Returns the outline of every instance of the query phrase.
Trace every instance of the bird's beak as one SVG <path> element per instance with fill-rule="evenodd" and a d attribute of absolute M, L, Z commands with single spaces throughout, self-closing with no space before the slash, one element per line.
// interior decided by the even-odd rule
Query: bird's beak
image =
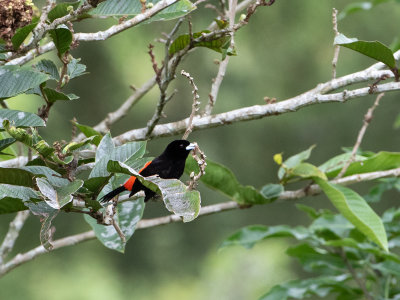
<path fill-rule="evenodd" d="M 190 151 L 191 150 L 195 149 L 196 145 L 195 143 L 190 143 L 186 148 L 186 150 Z"/>

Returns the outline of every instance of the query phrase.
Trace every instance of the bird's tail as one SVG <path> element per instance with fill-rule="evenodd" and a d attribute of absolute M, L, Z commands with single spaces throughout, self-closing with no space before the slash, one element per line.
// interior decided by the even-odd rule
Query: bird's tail
<path fill-rule="evenodd" d="M 107 194 L 103 196 L 100 200 L 100 202 L 104 203 L 107 202 L 116 196 L 124 191 L 126 191 L 126 188 L 123 186 L 121 186 L 113 190 Z"/>

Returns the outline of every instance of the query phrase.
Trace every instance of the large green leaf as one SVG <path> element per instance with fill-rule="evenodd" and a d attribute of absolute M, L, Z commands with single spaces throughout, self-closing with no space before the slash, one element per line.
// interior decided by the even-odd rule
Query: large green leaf
<path fill-rule="evenodd" d="M 2 151 L 16 142 L 16 139 L 12 138 L 3 138 L 5 139 L 1 139 L 0 142 L 0 154 L 5 154 L 1 152 Z"/>
<path fill-rule="evenodd" d="M 180 181 L 176 179 L 162 179 L 157 176 L 143 177 L 133 169 L 121 162 L 115 161 L 109 161 L 107 168 L 109 172 L 120 173 L 131 175 L 135 176 L 143 185 L 157 192 L 161 195 L 165 205 L 168 210 L 183 218 L 183 222 L 189 222 L 195 219 L 199 215 L 201 199 L 199 191 L 194 190 L 190 190 Z"/>
<path fill-rule="evenodd" d="M 344 176 L 377 171 L 382 171 L 396 168 L 400 167 L 400 152 L 393 152 L 381 151 L 370 157 L 366 158 L 358 155 L 356 161 L 350 164 Z M 325 170 L 327 177 L 335 177 L 339 173 L 343 166 L 345 161 L 346 155 L 341 155 L 330 160 L 318 168 Z M 335 166 L 334 167 L 334 162 L 332 160 L 342 161 Z"/>
<path fill-rule="evenodd" d="M 29 171 L 17 168 L 0 168 L 0 184 L 9 184 L 13 185 L 30 187 L 34 187 L 33 179 L 34 175 L 30 172 Z"/>
<path fill-rule="evenodd" d="M 145 152 L 146 144 L 147 143 L 143 141 L 139 142 L 133 142 L 127 143 L 121 146 L 115 147 L 110 135 L 108 134 L 104 136 L 99 145 L 96 152 L 96 163 L 89 176 L 89 178 L 100 177 L 107 177 L 111 174 L 107 170 L 107 164 L 109 160 L 124 162 L 130 159 L 139 158 L 143 156 Z"/>
<path fill-rule="evenodd" d="M 66 25 L 62 24 L 63 25 L 59 25 L 56 29 L 49 31 L 49 32 L 58 51 L 58 55 L 61 57 L 66 51 L 68 51 L 72 42 L 72 34 L 68 27 Z"/>
<path fill-rule="evenodd" d="M 117 212 L 114 219 L 118 224 L 126 239 L 127 242 L 133 234 L 135 230 L 137 224 L 142 217 L 145 205 L 142 197 L 141 199 L 134 201 L 129 201 L 118 204 L 117 208 Z M 113 225 L 105 226 L 97 223 L 95 219 L 87 215 L 84 215 L 85 220 L 93 229 L 99 241 L 106 247 L 123 253 L 125 249 L 125 245 L 118 234 L 115 229 Z"/>
<path fill-rule="evenodd" d="M 396 67 L 395 59 L 392 52 L 389 47 L 385 45 L 378 41 L 360 41 L 354 38 L 348 38 L 342 34 L 341 34 L 335 38 L 335 44 L 351 49 L 372 58 L 381 62 L 385 64 L 392 69 Z"/>
<path fill-rule="evenodd" d="M 0 214 L 10 213 L 27 209 L 23 203 L 23 202 L 27 202 L 32 199 L 40 199 L 40 197 L 36 191 L 28 187 L 19 186 L 4 184 L 0 184 Z"/>
<path fill-rule="evenodd" d="M 134 0 L 109 0 L 99 4 L 96 8 L 90 11 L 90 15 L 111 16 L 128 16 L 132 17 L 141 14 L 142 8 L 140 1 Z M 180 0 L 166 8 L 161 11 L 151 18 L 148 22 L 165 20 L 169 20 L 181 17 L 187 14 L 196 8 L 189 0 Z M 160 1 L 156 0 L 147 0 L 146 4 L 150 3 L 155 4 Z"/>
<path fill-rule="evenodd" d="M 231 170 L 224 166 L 213 161 L 207 160 L 207 165 L 205 170 L 205 174 L 201 177 L 200 181 L 209 187 L 219 191 L 241 204 L 261 204 L 270 202 L 276 199 L 276 197 L 270 198 L 265 197 L 252 186 L 244 186 L 240 184 Z M 192 172 L 198 173 L 199 169 L 196 161 L 191 156 L 190 155 L 186 161 L 185 171 L 188 175 Z"/>
<path fill-rule="evenodd" d="M 35 21 L 23 27 L 18 29 L 15 33 L 11 39 L 13 46 L 14 50 L 18 50 L 20 46 L 36 26 L 38 23 L 39 22 Z"/>
<path fill-rule="evenodd" d="M 366 11 L 371 9 L 377 5 L 386 2 L 393 1 L 391 0 L 377 0 L 379 1 L 373 0 L 375 1 L 367 1 L 350 3 L 343 8 L 338 15 L 338 20 L 342 20 L 349 15 L 361 11 Z"/>
<path fill-rule="evenodd" d="M 60 174 L 46 166 L 25 166 L 20 168 L 34 174 L 39 177 L 46 177 L 47 181 L 53 186 L 57 186 L 59 187 L 67 185 L 69 182 L 69 180 L 65 178 L 62 178 Z"/>
<path fill-rule="evenodd" d="M 240 245 L 244 247 L 249 248 L 253 247 L 256 243 L 269 238 L 280 237 L 293 237 L 299 240 L 305 239 L 309 236 L 309 232 L 305 227 L 299 226 L 293 228 L 287 225 L 272 226 L 258 225 L 251 225 L 241 229 L 223 241 L 220 247 L 222 248 L 236 245 Z"/>
<path fill-rule="evenodd" d="M 386 233 L 382 221 L 376 213 L 371 208 L 363 198 L 351 189 L 338 185 L 330 183 L 322 179 L 316 177 L 314 179 L 334 205 L 343 215 L 348 220 L 362 233 L 386 251 L 388 250 L 388 243 Z"/>
<path fill-rule="evenodd" d="M 3 66 L 4 67 L 0 67 L 0 98 L 9 98 L 25 92 L 29 90 L 38 86 L 49 79 L 49 76 L 30 67 Z"/>
<path fill-rule="evenodd" d="M 4 129 L 3 124 L 3 120 L 7 119 L 11 122 L 12 126 L 19 127 L 42 127 L 46 125 L 44 121 L 39 117 L 35 114 L 27 112 L 16 110 L 5 109 L 1 109 L 0 112 L 0 129 Z"/>

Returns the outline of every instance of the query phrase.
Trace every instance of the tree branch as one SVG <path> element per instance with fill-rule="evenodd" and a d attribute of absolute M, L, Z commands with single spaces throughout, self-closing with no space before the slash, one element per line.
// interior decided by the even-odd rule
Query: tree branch
<path fill-rule="evenodd" d="M 13 221 L 9 224 L 9 229 L 5 237 L 3 242 L 0 247 L 0 265 L 2 265 L 9 252 L 13 249 L 15 242 L 19 235 L 19 233 L 23 226 L 26 220 L 29 215 L 29 211 L 25 211 L 21 211 L 17 213 Z"/>
<path fill-rule="evenodd" d="M 304 107 L 317 104 L 335 102 L 345 102 L 350 99 L 359 98 L 370 94 L 370 88 L 361 88 L 350 91 L 345 91 L 338 93 L 324 95 L 313 90 L 300 95 L 277 103 L 262 105 L 257 105 L 238 109 L 216 115 L 199 117 L 195 116 L 193 120 L 193 131 L 203 129 L 212 128 L 239 122 L 254 120 L 270 116 L 274 116 L 282 114 L 296 111 Z M 143 140 L 147 138 L 151 138 L 176 135 L 184 132 L 188 125 L 189 119 L 187 118 L 180 121 L 165 124 L 157 125 L 150 136 L 146 137 L 147 128 L 134 129 L 114 138 L 114 142 L 118 145 L 120 145 L 130 141 Z M 400 82 L 391 82 L 377 86 L 373 93 L 379 93 L 400 90 Z"/>

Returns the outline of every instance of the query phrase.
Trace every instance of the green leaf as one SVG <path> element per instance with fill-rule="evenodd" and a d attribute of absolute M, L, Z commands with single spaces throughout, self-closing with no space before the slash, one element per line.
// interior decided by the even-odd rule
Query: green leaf
<path fill-rule="evenodd" d="M 67 51 L 68 51 L 72 42 L 72 34 L 68 27 L 66 25 L 62 24 L 62 25 L 57 26 L 57 28 L 49 31 L 50 35 L 51 36 L 56 47 L 57 48 L 59 57 L 60 57 Z"/>
<path fill-rule="evenodd" d="M 118 204 L 117 208 L 117 212 L 114 218 L 118 224 L 124 234 L 127 242 L 130 239 L 134 232 L 137 224 L 142 217 L 145 206 L 143 198 L 135 201 L 129 201 Z M 112 225 L 106 226 L 97 223 L 95 219 L 87 215 L 84 215 L 85 220 L 93 229 L 99 241 L 106 247 L 123 253 L 125 249 L 125 244 L 122 242 L 120 237 Z"/>
<path fill-rule="evenodd" d="M 371 9 L 377 5 L 386 2 L 391 1 L 393 0 L 378 0 L 380 1 L 376 1 L 368 2 L 367 1 L 361 2 L 357 2 L 348 4 L 338 15 L 338 20 L 342 20 L 349 15 L 360 11 L 366 11 Z"/>
<path fill-rule="evenodd" d="M 378 41 L 360 41 L 356 39 L 352 38 L 348 38 L 342 34 L 336 37 L 334 43 L 341 46 L 351 49 L 372 58 L 385 64 L 392 69 L 396 67 L 395 60 L 393 53 L 390 48 Z"/>
<path fill-rule="evenodd" d="M 315 166 L 311 164 L 307 163 L 300 163 L 289 172 L 293 176 L 297 176 L 303 178 L 307 178 L 318 177 L 324 180 L 328 180 L 325 174 Z"/>
<path fill-rule="evenodd" d="M 362 197 L 352 190 L 348 188 L 339 185 L 333 184 L 319 178 L 314 178 L 315 181 L 321 188 L 334 205 L 346 219 L 350 221 L 358 230 L 386 251 L 388 251 L 388 243 L 386 233 L 382 221 L 379 217 L 370 207 Z"/>
<path fill-rule="evenodd" d="M 8 147 L 16 142 L 16 139 L 12 138 L 4 138 L 6 139 L 1 139 L 0 142 L 0 153 L 1 155 L 1 151 L 2 151 Z"/>
<path fill-rule="evenodd" d="M 13 185 L 30 187 L 34 187 L 33 180 L 33 174 L 25 170 L 16 168 L 0 168 L 0 184 L 9 184 Z"/>
<path fill-rule="evenodd" d="M 230 44 L 231 39 L 230 36 L 224 36 L 220 37 L 216 37 L 212 40 L 197 42 L 193 42 L 193 47 L 206 47 L 210 49 L 220 53 L 224 53 L 228 55 L 236 55 L 235 51 L 230 50 L 228 51 Z M 184 34 L 176 38 L 171 44 L 169 49 L 169 53 L 171 56 L 187 47 L 191 43 L 190 34 Z M 193 33 L 193 39 L 196 39 L 202 36 L 202 34 L 211 33 L 207 30 L 204 31 Z"/>
<path fill-rule="evenodd" d="M 60 174 L 46 166 L 25 166 L 20 168 L 34 174 L 38 177 L 46 177 L 47 181 L 53 186 L 57 186 L 60 187 L 69 184 L 69 180 L 65 178 L 62 178 Z"/>
<path fill-rule="evenodd" d="M 50 79 L 56 80 L 56 81 L 60 80 L 60 76 L 57 67 L 53 61 L 47 59 L 43 59 L 38 62 L 38 63 L 34 65 L 35 69 L 39 71 L 47 74 L 50 75 Z"/>
<path fill-rule="evenodd" d="M 46 126 L 44 120 L 39 117 L 35 114 L 27 112 L 19 111 L 20 110 L 1 109 L 0 112 L 0 129 L 4 129 L 3 124 L 3 120 L 9 120 L 13 127 L 42 127 Z"/>
<path fill-rule="evenodd" d="M 282 185 L 278 184 L 267 184 L 261 188 L 260 193 L 267 199 L 276 200 L 284 190 L 284 188 Z"/>
<path fill-rule="evenodd" d="M 137 15 L 141 14 L 142 6 L 140 1 L 132 0 L 109 0 L 99 4 L 97 7 L 89 12 L 91 15 L 110 16 L 126 16 L 133 17 Z M 166 8 L 161 11 L 147 21 L 146 22 L 160 21 L 164 21 L 173 19 L 181 17 L 187 14 L 196 8 L 189 0 L 181 0 Z M 150 3 L 155 4 L 159 1 L 155 0 L 147 0 L 146 4 Z"/>
<path fill-rule="evenodd" d="M 110 133 L 104 136 L 99 145 L 96 152 L 96 163 L 89 176 L 89 178 L 100 177 L 107 177 L 111 174 L 107 170 L 107 165 L 110 160 L 116 161 L 125 162 L 130 159 L 136 159 L 141 157 L 145 154 L 146 142 L 133 142 L 127 143 L 121 146 L 115 147 L 111 138 Z"/>
<path fill-rule="evenodd" d="M 79 99 L 79 97 L 73 94 L 65 94 L 63 93 L 50 88 L 43 88 L 43 91 L 47 99 L 50 103 L 53 103 L 59 100 L 67 101 Z"/>
<path fill-rule="evenodd" d="M 87 74 L 85 65 L 79 63 L 80 59 L 76 59 L 74 58 L 68 63 L 67 68 L 67 75 L 68 75 L 70 80 L 77 77 Z"/>
<path fill-rule="evenodd" d="M 51 243 L 54 230 L 52 230 L 52 222 L 59 212 L 59 210 L 51 208 L 46 202 L 40 202 L 36 204 L 34 203 L 28 203 L 26 204 L 29 208 L 31 212 L 35 215 L 39 216 L 42 223 L 42 226 L 40 232 L 40 240 L 43 247 L 48 251 L 52 250 L 53 246 Z"/>
<path fill-rule="evenodd" d="M 91 143 L 94 138 L 95 137 L 91 137 L 89 138 L 83 139 L 82 141 L 78 142 L 72 142 L 66 145 L 62 150 L 63 154 L 70 153 L 83 147 Z"/>
<path fill-rule="evenodd" d="M 69 14 L 69 7 L 72 7 L 74 10 L 77 9 L 80 3 L 80 1 L 75 1 L 73 2 L 66 2 L 57 4 L 53 9 L 51 9 L 48 15 L 48 18 L 50 22 L 53 22 L 55 19 L 60 18 L 68 14 Z"/>
<path fill-rule="evenodd" d="M 177 215 L 183 218 L 183 222 L 189 222 L 195 219 L 199 215 L 201 201 L 199 192 L 195 190 L 188 190 L 186 186 L 180 181 L 176 179 L 162 179 L 157 176 L 143 177 L 133 169 L 121 162 L 115 161 L 109 161 L 107 167 L 109 172 L 121 173 L 135 176 L 142 184 L 154 191 L 158 192 L 161 196 L 167 209 Z"/>
<path fill-rule="evenodd" d="M 46 179 L 40 178 L 36 178 L 36 184 L 40 191 L 44 196 L 47 204 L 54 209 L 58 209 L 58 210 L 73 200 L 73 196 L 71 194 L 76 192 L 83 185 L 83 181 L 79 179 L 68 183 L 67 185 L 58 187 L 56 186 L 52 186 Z"/>
<path fill-rule="evenodd" d="M 393 275 L 397 277 L 400 277 L 400 263 L 398 263 L 391 261 L 384 261 L 384 262 L 377 264 L 373 265 L 374 269 L 376 269 L 382 272 L 385 276 L 389 275 Z"/>
<path fill-rule="evenodd" d="M 287 225 L 272 226 L 258 225 L 251 225 L 241 229 L 223 241 L 220 248 L 231 246 L 240 245 L 246 248 L 251 248 L 257 243 L 261 241 L 269 238 L 280 237 L 292 237 L 298 240 L 302 240 L 308 237 L 309 233 L 307 229 L 301 226 L 295 227 L 293 228 Z"/>
<path fill-rule="evenodd" d="M 30 67 L 14 67 L 4 66 L 0 68 L 0 98 L 9 98 L 25 92 L 29 90 L 38 86 L 49 79 L 49 76 Z"/>
<path fill-rule="evenodd" d="M 286 173 L 285 169 L 291 169 L 295 167 L 301 163 L 309 158 L 313 149 L 316 145 L 311 145 L 308 149 L 290 157 L 286 160 L 283 162 L 283 166 L 278 170 L 278 177 L 281 181 L 282 180 Z"/>
<path fill-rule="evenodd" d="M 18 50 L 20 46 L 24 41 L 27 37 L 37 25 L 38 23 L 38 21 L 37 21 L 18 29 L 17 30 L 11 39 L 11 41 L 13 45 L 14 50 Z"/>
<path fill-rule="evenodd" d="M 381 151 L 370 157 L 366 158 L 361 158 L 357 161 L 351 163 L 344 175 L 345 176 L 356 174 L 387 170 L 396 168 L 400 167 L 400 152 L 393 152 Z M 336 168 L 331 167 L 330 170 L 325 174 L 331 178 L 337 176 L 341 169 L 343 164 L 339 164 Z M 323 170 L 326 169 L 324 165 L 328 164 L 329 161 L 322 166 L 318 167 Z"/>
<path fill-rule="evenodd" d="M 244 186 L 240 184 L 231 170 L 224 166 L 210 160 L 207 160 L 207 165 L 205 169 L 205 174 L 201 177 L 200 181 L 209 187 L 218 191 L 226 195 L 235 201 L 241 204 L 262 204 L 271 202 L 273 199 L 266 198 L 252 186 Z M 190 156 L 186 159 L 185 173 L 189 174 L 192 172 L 198 173 L 199 169 L 196 161 Z"/>
<path fill-rule="evenodd" d="M 343 292 L 351 297 L 348 299 L 359 299 L 360 293 L 357 289 L 350 289 L 343 283 L 351 278 L 351 276 L 347 274 L 335 276 L 321 276 L 313 278 L 289 281 L 289 282 L 275 286 L 266 294 L 261 297 L 260 300 L 273 300 L 302 299 L 312 296 L 317 296 L 323 298 L 325 298 L 333 292 Z"/>
<path fill-rule="evenodd" d="M 33 199 L 40 199 L 40 197 L 35 190 L 28 187 L 19 186 L 4 184 L 0 184 L 0 214 L 11 213 L 27 209 L 23 202 L 27 202 Z"/>
<path fill-rule="evenodd" d="M 102 134 L 92 128 L 92 127 L 75 122 L 74 124 L 86 137 L 90 137 L 94 136 L 93 143 L 97 146 L 98 146 L 102 138 Z"/>
<path fill-rule="evenodd" d="M 289 248 L 286 252 L 288 255 L 297 258 L 303 266 L 305 270 L 310 272 L 319 271 L 327 269 L 330 273 L 335 275 L 342 274 L 344 269 L 346 268 L 346 265 L 342 258 L 338 254 L 334 254 L 330 253 L 324 249 L 309 245 L 308 243 L 304 243 Z"/>

